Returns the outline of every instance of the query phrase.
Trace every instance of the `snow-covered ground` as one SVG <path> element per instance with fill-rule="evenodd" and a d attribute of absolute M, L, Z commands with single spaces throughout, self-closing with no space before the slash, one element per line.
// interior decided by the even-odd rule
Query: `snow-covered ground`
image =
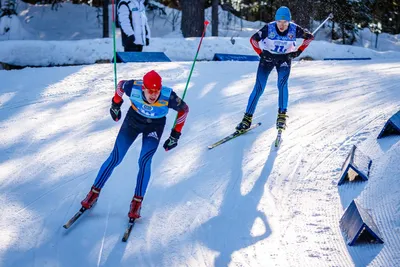
<path fill-rule="evenodd" d="M 388 118 L 400 109 L 400 61 L 387 59 L 362 62 L 333 62 L 329 61 L 299 62 L 293 67 L 290 82 L 290 102 L 288 126 L 281 149 L 275 150 L 272 146 L 276 132 L 274 128 L 277 108 L 276 72 L 272 74 L 256 111 L 254 121 L 262 122 L 261 127 L 213 150 L 208 150 L 207 146 L 230 133 L 241 119 L 255 79 L 256 62 L 198 62 L 195 68 L 186 98 L 191 110 L 177 148 L 167 153 L 161 147 L 153 159 L 152 176 L 142 211 L 142 217 L 137 223 L 127 244 L 120 241 L 127 222 L 127 214 L 134 189 L 140 140 L 134 143 L 123 162 L 117 168 L 103 190 L 98 204 L 68 231 L 61 227 L 78 209 L 102 163 L 110 153 L 121 122 L 112 122 L 108 111 L 113 90 L 112 64 L 47 68 L 27 68 L 17 71 L 0 71 L 0 126 L 2 134 L 0 141 L 0 266 L 293 266 L 399 266 L 400 236 L 400 136 L 376 140 L 377 135 Z M 347 247 L 339 228 L 339 221 L 345 208 L 354 197 L 369 210 L 381 231 L 385 244 Z M 118 64 L 119 79 L 139 78 L 148 70 L 155 69 L 161 73 L 164 83 L 182 94 L 191 66 L 190 62 Z M 353 144 L 373 159 L 371 176 L 368 182 L 347 184 L 337 187 L 341 166 Z M 162 143 L 167 137 L 175 115 L 171 110 Z M 123 104 L 123 114 L 128 108 L 129 104 Z"/>

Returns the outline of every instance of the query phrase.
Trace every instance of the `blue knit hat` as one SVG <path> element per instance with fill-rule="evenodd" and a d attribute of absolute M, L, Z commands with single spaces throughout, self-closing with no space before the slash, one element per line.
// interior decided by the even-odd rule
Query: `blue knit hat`
<path fill-rule="evenodd" d="M 276 21 L 281 20 L 291 21 L 291 15 L 290 10 L 289 8 L 285 6 L 281 6 L 276 12 L 275 19 Z"/>

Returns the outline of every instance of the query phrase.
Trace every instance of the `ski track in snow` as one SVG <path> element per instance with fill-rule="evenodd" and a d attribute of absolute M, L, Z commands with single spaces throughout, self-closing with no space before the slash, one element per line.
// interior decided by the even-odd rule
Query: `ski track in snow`
<path fill-rule="evenodd" d="M 110 153 L 121 122 L 115 123 L 109 118 L 108 109 L 113 90 L 112 66 L 108 64 L 80 67 L 29 69 L 0 73 L 0 80 L 8 80 L 7 89 L 0 91 L 0 99 L 9 99 L 0 105 L 0 129 L 8 134 L 0 142 L 2 152 L 0 164 L 0 195 L 2 200 L 0 230 L 3 242 L 0 246 L 0 266 L 131 266 L 133 261 L 138 266 L 399 266 L 400 260 L 396 255 L 400 248 L 400 239 L 387 231 L 400 228 L 395 216 L 400 214 L 400 206 L 383 206 L 372 211 L 385 240 L 385 245 L 367 245 L 351 248 L 346 245 L 339 228 L 339 221 L 350 200 L 359 196 L 364 205 L 374 207 L 376 197 L 393 204 L 400 191 L 399 187 L 392 186 L 393 194 L 387 194 L 382 182 L 371 179 L 367 184 L 336 186 L 341 166 L 352 145 L 360 145 L 364 151 L 393 153 L 400 144 L 392 139 L 388 151 L 374 140 L 387 118 L 400 107 L 399 78 L 400 62 L 370 61 L 366 62 L 301 62 L 293 66 L 289 83 L 289 111 L 288 128 L 283 134 L 283 142 L 279 150 L 273 147 L 277 106 L 276 72 L 272 72 L 264 93 L 260 99 L 253 121 L 263 123 L 257 129 L 209 151 L 206 146 L 231 133 L 241 119 L 254 82 L 257 63 L 197 62 L 186 99 L 191 109 L 177 148 L 167 153 L 160 147 L 153 160 L 152 176 L 142 211 L 142 217 L 136 224 L 127 245 L 120 242 L 128 221 L 127 214 L 135 183 L 140 140 L 135 141 L 121 165 L 116 168 L 101 195 L 99 202 L 67 231 L 60 228 L 78 209 L 102 163 Z M 118 77 L 122 80 L 140 76 L 154 68 L 162 74 L 164 83 L 182 95 L 191 63 L 118 64 Z M 384 176 L 380 168 L 389 168 L 394 156 L 373 166 L 372 175 Z M 171 110 L 161 143 L 168 137 L 176 113 Z M 128 108 L 127 101 L 122 108 L 124 115 Z M 376 191 L 366 190 L 377 187 Z"/>

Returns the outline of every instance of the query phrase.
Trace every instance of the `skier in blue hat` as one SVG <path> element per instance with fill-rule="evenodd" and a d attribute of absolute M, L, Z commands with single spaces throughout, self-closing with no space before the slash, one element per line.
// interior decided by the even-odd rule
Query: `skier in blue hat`
<path fill-rule="evenodd" d="M 267 24 L 250 38 L 250 42 L 253 48 L 260 57 L 260 61 L 258 67 L 255 85 L 248 102 L 245 114 L 241 122 L 237 125 L 236 130 L 241 131 L 248 129 L 251 125 L 253 116 L 259 99 L 265 88 L 269 75 L 275 67 L 278 74 L 278 89 L 279 93 L 278 110 L 278 115 L 276 124 L 277 130 L 284 130 L 286 127 L 287 110 L 288 104 L 288 80 L 290 73 L 292 59 L 298 57 L 310 43 L 314 37 L 309 31 L 291 22 L 291 14 L 288 7 L 282 6 L 277 10 L 274 21 Z M 297 49 L 296 44 L 296 38 L 304 38 L 303 42 Z"/>

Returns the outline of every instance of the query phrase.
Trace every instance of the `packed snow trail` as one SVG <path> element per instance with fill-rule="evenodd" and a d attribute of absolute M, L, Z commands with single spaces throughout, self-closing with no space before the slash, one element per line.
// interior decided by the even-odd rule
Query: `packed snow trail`
<path fill-rule="evenodd" d="M 385 245 L 348 248 L 339 229 L 339 219 L 352 199 L 362 195 L 365 203 L 373 203 L 382 196 L 365 190 L 375 184 L 380 194 L 400 192 L 398 183 L 390 184 L 390 188 L 381 185 L 389 182 L 380 168 L 388 168 L 390 162 L 398 162 L 399 141 L 392 138 L 384 143 L 376 143 L 375 138 L 388 117 L 400 108 L 400 63 L 395 61 L 301 62 L 291 70 L 288 129 L 283 133 L 284 141 L 278 151 L 274 148 L 277 105 L 276 72 L 272 73 L 253 120 L 262 122 L 261 127 L 211 150 L 207 146 L 231 133 L 241 119 L 254 83 L 257 62 L 197 62 L 185 100 L 190 105 L 190 112 L 177 148 L 169 152 L 159 149 L 153 158 L 152 177 L 143 205 L 142 218 L 138 220 L 127 243 L 122 243 L 121 238 L 127 224 L 127 215 L 135 184 L 140 140 L 135 142 L 106 185 L 95 207 L 86 213 L 67 231 L 61 226 L 78 210 L 102 163 L 110 153 L 121 123 L 112 121 L 109 114 L 110 101 L 114 91 L 112 64 L 75 67 L 28 69 L 16 71 L 0 71 L 0 128 L 2 132 L 0 162 L 0 234 L 0 266 L 133 266 L 234 266 L 393 266 L 400 265 L 397 253 L 400 249 L 400 238 L 393 233 L 400 223 L 396 219 L 398 207 L 384 204 L 374 212 L 385 241 Z M 364 145 L 364 149 L 379 155 L 393 155 L 385 161 L 376 160 L 375 178 L 360 186 L 347 185 L 338 189 L 336 184 L 341 165 L 353 144 Z M 146 72 L 154 68 L 162 75 L 164 84 L 182 94 L 192 63 L 118 64 L 119 79 L 139 78 Z M 167 138 L 176 114 L 171 110 L 161 143 Z M 126 101 L 122 108 L 124 116 L 129 106 Z"/>

